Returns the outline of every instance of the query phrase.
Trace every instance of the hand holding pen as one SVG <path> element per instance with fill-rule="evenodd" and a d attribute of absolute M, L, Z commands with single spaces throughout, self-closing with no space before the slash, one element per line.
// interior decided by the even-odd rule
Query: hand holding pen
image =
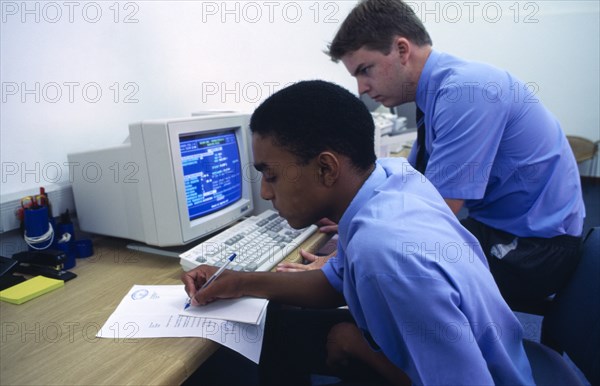
<path fill-rule="evenodd" d="M 205 288 L 218 278 L 234 259 L 235 259 L 236 255 L 234 252 L 232 255 L 228 257 L 226 262 L 204 283 L 198 291 L 199 291 Z M 186 303 L 184 307 L 184 311 L 185 310 L 190 307 L 191 303 L 191 298 L 189 298 Z"/>

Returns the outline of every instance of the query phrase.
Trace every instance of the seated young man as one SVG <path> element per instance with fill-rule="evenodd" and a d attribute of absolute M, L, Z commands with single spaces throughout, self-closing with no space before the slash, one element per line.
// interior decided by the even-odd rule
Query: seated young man
<path fill-rule="evenodd" d="M 489 271 L 484 253 L 476 239 L 462 226 L 433 185 L 421 178 L 404 159 L 376 160 L 374 152 L 374 125 L 370 114 L 359 99 L 343 88 L 325 81 L 308 81 L 297 83 L 271 96 L 254 112 L 250 124 L 255 167 L 263 174 L 261 193 L 294 228 L 306 227 L 325 217 L 339 223 L 339 239 L 336 257 L 329 259 L 322 269 L 299 272 L 235 272 L 227 270 L 206 288 L 198 290 L 217 269 L 210 266 L 201 266 L 183 275 L 182 279 L 195 307 L 218 299 L 252 296 L 270 299 L 273 303 L 294 305 L 309 309 L 280 309 L 270 306 L 261 359 L 261 384 L 306 384 L 310 373 L 325 372 L 353 381 L 362 379 L 383 384 L 533 384 L 530 366 L 522 344 L 522 327 L 502 298 Z M 349 310 L 335 308 L 346 303 Z"/>

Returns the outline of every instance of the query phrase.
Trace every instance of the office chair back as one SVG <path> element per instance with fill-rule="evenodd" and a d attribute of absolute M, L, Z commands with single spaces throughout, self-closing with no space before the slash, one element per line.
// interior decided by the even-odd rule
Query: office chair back
<path fill-rule="evenodd" d="M 600 227 L 593 227 L 587 235 L 583 243 L 581 259 L 573 275 L 564 289 L 557 294 L 554 304 L 543 320 L 542 335 L 542 343 L 560 352 L 566 352 L 569 357 L 585 375 L 592 385 L 600 385 Z"/>

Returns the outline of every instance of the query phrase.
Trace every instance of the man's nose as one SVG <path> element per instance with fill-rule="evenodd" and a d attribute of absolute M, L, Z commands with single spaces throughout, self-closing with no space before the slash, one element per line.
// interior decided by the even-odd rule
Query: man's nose
<path fill-rule="evenodd" d="M 370 87 L 367 81 L 363 79 L 358 78 L 357 81 L 359 95 L 367 93 L 370 91 Z"/>
<path fill-rule="evenodd" d="M 264 181 L 264 179 L 261 179 L 261 189 L 260 194 L 261 192 L 261 198 L 265 200 L 272 200 L 274 196 L 273 191 L 269 184 Z"/>

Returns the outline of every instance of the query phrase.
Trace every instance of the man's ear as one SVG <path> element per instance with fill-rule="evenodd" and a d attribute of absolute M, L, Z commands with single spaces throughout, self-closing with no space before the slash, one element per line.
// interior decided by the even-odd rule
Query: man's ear
<path fill-rule="evenodd" d="M 396 37 L 393 44 L 393 49 L 397 51 L 401 62 L 404 66 L 406 64 L 410 55 L 411 50 L 411 46 L 409 40 L 403 37 Z"/>
<path fill-rule="evenodd" d="M 339 178 L 340 174 L 340 163 L 338 157 L 334 153 L 330 152 L 321 152 L 317 157 L 317 179 L 326 187 L 332 187 L 336 182 Z"/>

